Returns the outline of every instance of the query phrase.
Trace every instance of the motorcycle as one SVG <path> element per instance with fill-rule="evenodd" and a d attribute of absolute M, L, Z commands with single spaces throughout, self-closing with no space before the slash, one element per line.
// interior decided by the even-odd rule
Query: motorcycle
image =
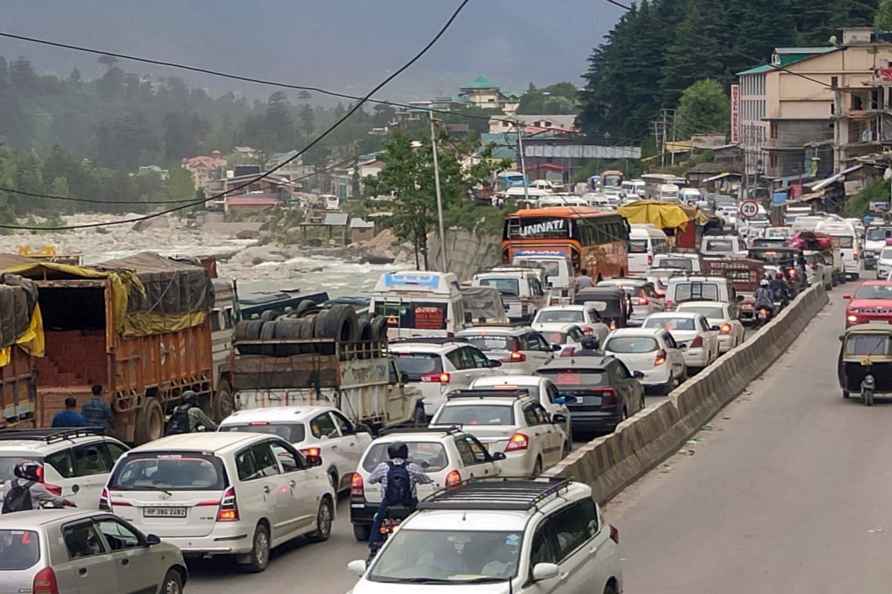
<path fill-rule="evenodd" d="M 416 510 L 412 507 L 400 506 L 389 506 L 386 511 L 384 519 L 381 521 L 380 528 L 381 538 L 376 542 L 370 542 L 369 547 L 369 556 L 367 561 L 367 565 L 371 563 L 377 555 L 388 539 L 399 527 L 404 520 Z"/>
<path fill-rule="evenodd" d="M 773 318 L 774 312 L 772 309 L 764 305 L 756 307 L 755 322 L 756 327 L 760 327 L 766 324 Z M 775 309 L 777 306 L 775 304 Z"/>

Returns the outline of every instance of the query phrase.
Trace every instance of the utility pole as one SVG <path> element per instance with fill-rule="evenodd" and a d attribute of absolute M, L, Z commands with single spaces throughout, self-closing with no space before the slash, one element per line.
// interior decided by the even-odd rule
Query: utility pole
<path fill-rule="evenodd" d="M 522 131 L 518 122 L 515 120 L 515 129 L 517 132 L 519 153 L 524 190 L 524 201 L 529 204 L 528 183 L 522 137 Z"/>
<path fill-rule="evenodd" d="M 662 138 L 661 159 L 661 168 L 665 168 L 666 139 L 667 121 L 667 112 L 664 108 L 662 111 L 661 138 Z"/>
<path fill-rule="evenodd" d="M 437 136 L 435 128 L 433 112 L 429 111 L 432 147 L 434 175 L 438 221 L 439 236 L 441 248 L 441 262 L 442 272 L 448 272 L 446 250 L 446 244 L 444 224 L 442 200 L 438 160 Z"/>

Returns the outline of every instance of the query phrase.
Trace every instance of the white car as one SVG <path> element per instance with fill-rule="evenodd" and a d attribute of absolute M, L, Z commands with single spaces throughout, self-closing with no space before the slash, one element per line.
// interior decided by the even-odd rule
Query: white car
<path fill-rule="evenodd" d="M 624 591 L 618 530 L 604 521 L 589 485 L 556 480 L 495 480 L 477 481 L 437 493 L 419 504 L 419 510 L 409 517 L 387 541 L 370 566 L 363 559 L 349 563 L 348 568 L 360 577 L 351 594 L 414 594 L 445 591 L 466 594 L 492 594 L 510 592 L 517 594 L 617 594 Z"/>
<path fill-rule="evenodd" d="M 745 339 L 745 330 L 742 323 L 734 314 L 730 304 L 722 302 L 687 302 L 678 305 L 676 312 L 686 312 L 697 313 L 705 316 L 710 327 L 719 327 L 718 339 L 720 354 L 727 352 L 743 343 Z"/>
<path fill-rule="evenodd" d="M 443 429 L 425 428 L 392 430 L 375 440 L 365 452 L 353 475 L 350 499 L 350 518 L 356 540 L 361 541 L 368 540 L 373 517 L 378 510 L 384 494 L 381 485 L 368 483 L 369 476 L 380 463 L 388 461 L 388 446 L 396 441 L 407 445 L 410 461 L 421 467 L 433 483 L 416 485 L 417 495 L 419 500 L 442 488 L 453 487 L 468 479 L 498 476 L 502 472 L 498 461 L 505 459 L 503 455 L 493 456 L 481 442 L 471 434 L 449 426 Z"/>
<path fill-rule="evenodd" d="M 825 290 L 832 290 L 834 285 L 832 263 L 828 263 L 822 253 L 817 251 L 803 251 L 803 255 L 806 261 L 806 273 L 808 284 L 823 284 Z"/>
<path fill-rule="evenodd" d="M 563 415 L 567 420 L 563 428 L 572 443 L 572 435 L 569 410 L 566 405 L 565 400 L 560 394 L 558 388 L 551 380 L 540 375 L 512 375 L 508 376 L 496 376 L 477 379 L 471 385 L 471 389 L 486 388 L 506 389 L 521 388 L 528 390 L 531 397 L 536 398 L 550 416 Z"/>
<path fill-rule="evenodd" d="M 713 329 L 702 314 L 690 312 L 653 314 L 646 319 L 642 328 L 661 328 L 669 331 L 679 347 L 683 351 L 685 362 L 689 370 L 696 369 L 703 369 L 712 363 L 719 355 L 718 329 Z"/>
<path fill-rule="evenodd" d="M 532 328 L 537 331 L 544 332 L 559 330 L 570 324 L 577 324 L 586 335 L 597 337 L 601 345 L 609 332 L 609 327 L 602 321 L 594 308 L 584 305 L 560 305 L 545 307 L 539 311 L 533 321 Z"/>
<path fill-rule="evenodd" d="M 605 354 L 618 358 L 632 371 L 640 371 L 644 376 L 638 379 L 642 385 L 661 394 L 667 394 L 687 378 L 687 367 L 683 353 L 678 347 L 673 337 L 667 330 L 660 328 L 625 328 L 616 330 L 608 337 L 604 348 Z"/>
<path fill-rule="evenodd" d="M 877 278 L 881 279 L 887 277 L 892 271 L 892 247 L 886 247 L 879 251 L 877 256 L 876 271 Z"/>
<path fill-rule="evenodd" d="M 449 392 L 467 387 L 477 378 L 501 373 L 501 361 L 490 359 L 478 348 L 468 343 L 444 340 L 445 341 L 396 343 L 389 346 L 389 352 L 393 356 L 399 372 L 404 375 L 405 383 L 419 390 L 422 395 L 425 414 L 429 419 L 442 403 Z"/>
<path fill-rule="evenodd" d="M 479 388 L 451 393 L 430 422 L 432 428 L 457 426 L 477 437 L 487 448 L 491 454 L 503 453 L 508 458 L 499 463 L 502 475 L 515 477 L 538 476 L 543 471 L 558 463 L 571 449 L 570 439 L 562 428 L 570 419 L 564 415 L 550 416 L 536 398 L 532 397 L 526 388 L 504 389 Z"/>
<path fill-rule="evenodd" d="M 277 435 L 285 439 L 299 450 L 306 458 L 321 458 L 324 469 L 337 493 L 350 487 L 351 476 L 365 450 L 372 441 L 372 437 L 367 430 L 357 427 L 336 408 L 328 406 L 293 406 L 264 408 L 237 411 L 222 421 L 218 430 L 226 432 L 245 432 Z"/>
<path fill-rule="evenodd" d="M 555 325 L 554 329 L 544 330 L 541 335 L 554 347 L 559 347 L 558 357 L 570 356 L 577 351 L 582 350 L 582 342 L 586 337 L 584 333 L 577 324 L 569 324 L 561 326 Z"/>
<path fill-rule="evenodd" d="M 44 483 L 50 491 L 75 503 L 79 509 L 98 509 L 100 494 L 115 463 L 129 448 L 118 440 L 93 429 L 83 428 L 53 428 L 49 429 L 14 429 L 0 430 L 0 483 L 15 478 L 14 469 L 20 462 L 33 461 L 44 464 Z"/>
<path fill-rule="evenodd" d="M 658 254 L 654 256 L 652 268 L 662 268 L 677 269 L 690 274 L 700 274 L 702 271 L 702 265 L 699 254 L 695 253 L 681 252 L 671 252 L 673 253 Z"/>
<path fill-rule="evenodd" d="M 211 432 L 169 436 L 133 449 L 119 460 L 101 496 L 100 508 L 115 513 L 144 532 L 156 534 L 164 541 L 175 544 L 186 556 L 231 555 L 250 572 L 262 572 L 268 567 L 271 549 L 303 535 L 316 542 L 329 539 L 335 515 L 335 493 L 319 458 L 309 461 L 289 443 L 279 436 L 250 433 Z"/>
<path fill-rule="evenodd" d="M 530 373 L 552 360 L 556 354 L 556 350 L 542 334 L 529 328 L 504 326 L 480 326 L 464 330 L 456 334 L 457 338 L 463 339 L 481 350 L 488 358 L 502 361 L 502 373 Z"/>

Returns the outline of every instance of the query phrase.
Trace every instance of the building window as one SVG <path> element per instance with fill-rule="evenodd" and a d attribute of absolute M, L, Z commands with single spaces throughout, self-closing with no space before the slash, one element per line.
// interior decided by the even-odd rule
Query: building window
<path fill-rule="evenodd" d="M 769 124 L 769 128 L 770 138 L 775 140 L 777 139 L 778 131 L 777 129 L 778 127 L 776 122 L 772 122 Z"/>
<path fill-rule="evenodd" d="M 831 79 L 831 87 L 833 88 L 837 88 L 838 86 L 838 77 L 836 76 L 832 76 Z"/>
<path fill-rule="evenodd" d="M 778 161 L 777 154 L 775 153 L 770 153 L 769 156 L 769 167 L 773 169 L 777 167 L 778 165 Z"/>

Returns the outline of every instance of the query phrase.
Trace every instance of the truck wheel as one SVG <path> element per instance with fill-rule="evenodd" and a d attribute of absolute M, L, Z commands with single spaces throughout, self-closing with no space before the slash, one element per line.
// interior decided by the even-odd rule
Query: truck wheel
<path fill-rule="evenodd" d="M 146 398 L 143 408 L 138 410 L 136 421 L 135 438 L 137 444 L 143 444 L 162 438 L 164 433 L 164 414 L 160 402 L 154 398 Z"/>
<path fill-rule="evenodd" d="M 260 339 L 265 341 L 274 339 L 277 322 L 275 321 L 264 321 L 262 327 L 260 334 Z M 275 345 L 260 345 L 260 354 L 271 356 L 276 356 L 277 354 Z"/>
<path fill-rule="evenodd" d="M 316 307 L 316 305 L 312 300 L 306 299 L 300 302 L 295 310 L 294 315 L 299 318 L 303 316 L 308 313 Z"/>
<path fill-rule="evenodd" d="M 235 410 L 235 401 L 231 386 L 228 381 L 222 380 L 218 385 L 212 404 L 212 413 L 215 420 L 219 422 L 232 414 Z"/>
<path fill-rule="evenodd" d="M 387 340 L 388 324 L 387 318 L 384 316 L 375 316 L 371 322 L 371 340 L 375 342 L 383 342 Z"/>
<path fill-rule="evenodd" d="M 326 312 L 318 316 L 316 326 L 316 337 L 333 339 L 337 342 L 344 343 L 354 342 L 356 340 L 358 327 L 358 318 L 355 310 L 350 305 L 335 305 Z"/>

